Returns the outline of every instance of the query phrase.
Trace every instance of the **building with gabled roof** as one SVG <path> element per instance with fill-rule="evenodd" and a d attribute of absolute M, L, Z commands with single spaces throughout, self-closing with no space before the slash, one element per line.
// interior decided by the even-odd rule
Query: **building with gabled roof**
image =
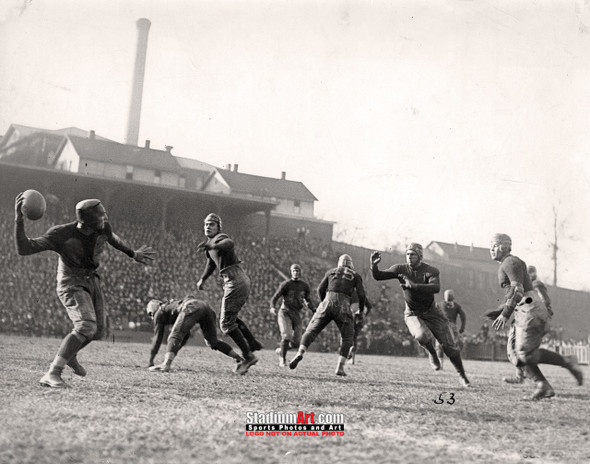
<path fill-rule="evenodd" d="M 87 131 L 74 127 L 55 130 L 49 130 L 28 126 L 16 124 L 11 124 L 0 142 L 0 159 L 6 162 L 35 166 L 48 167 L 54 167 L 57 157 L 67 142 L 67 136 L 70 135 L 89 137 L 92 131 Z M 97 136 L 97 138 L 104 140 L 109 140 L 105 138 Z"/>
<path fill-rule="evenodd" d="M 176 160 L 183 169 L 186 177 L 186 189 L 202 190 L 210 176 L 217 168 L 210 164 L 194 159 L 175 156 Z"/>
<path fill-rule="evenodd" d="M 203 188 L 206 191 L 250 198 L 266 199 L 279 202 L 270 213 L 273 221 L 264 221 L 262 213 L 253 216 L 248 226 L 262 234 L 269 232 L 273 235 L 297 237 L 304 239 L 308 237 L 320 239 L 324 241 L 331 241 L 334 222 L 314 218 L 314 204 L 317 199 L 302 182 L 287 180 L 285 171 L 280 178 L 273 178 L 239 172 L 237 164 L 231 170 L 231 165 L 227 165 L 226 169 L 216 168 L 210 175 Z M 266 224 L 270 224 L 271 230 L 266 232 L 261 228 Z"/>
<path fill-rule="evenodd" d="M 179 187 L 184 187 L 185 179 L 180 165 L 169 150 L 159 150 L 150 148 L 149 141 L 144 148 L 106 140 L 98 140 L 92 132 L 90 137 L 68 136 L 66 145 L 61 152 L 55 164 L 56 169 L 79 173 L 87 175 L 98 176 Z"/>

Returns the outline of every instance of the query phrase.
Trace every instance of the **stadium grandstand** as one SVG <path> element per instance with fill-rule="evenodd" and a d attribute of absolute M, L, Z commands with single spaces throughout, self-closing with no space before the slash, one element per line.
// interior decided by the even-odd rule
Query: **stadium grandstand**
<path fill-rule="evenodd" d="M 376 282 L 370 277 L 368 249 L 332 240 L 332 222 L 316 219 L 313 214 L 315 196 L 300 182 L 287 180 L 284 172 L 276 179 L 240 173 L 236 165 L 219 168 L 193 160 L 172 156 L 172 146 L 161 150 L 152 149 L 148 140 L 143 148 L 121 144 L 76 128 L 52 131 L 12 125 L 0 142 L 0 199 L 1 261 L 4 278 L 0 280 L 0 332 L 38 336 L 62 337 L 71 330 L 70 322 L 55 293 L 56 253 L 43 253 L 24 260 L 14 251 L 14 197 L 22 191 L 33 187 L 45 196 L 48 206 L 45 216 L 37 222 L 26 221 L 28 236 L 39 236 L 52 225 L 72 221 L 75 203 L 85 198 L 100 198 L 106 206 L 113 229 L 132 245 L 148 244 L 157 250 L 157 262 L 138 271 L 136 265 L 120 253 L 108 251 L 99 270 L 105 285 L 111 336 L 121 340 L 150 340 L 151 322 L 143 309 L 151 298 L 170 298 L 194 293 L 204 264 L 203 257 L 195 252 L 196 244 L 202 240 L 202 222 L 207 213 L 214 211 L 222 216 L 225 229 L 236 239 L 238 252 L 252 281 L 252 292 L 243 317 L 270 349 L 279 337 L 276 318 L 269 313 L 269 300 L 280 282 L 286 278 L 290 264 L 297 261 L 303 268 L 304 278 L 314 289 L 342 252 L 350 255 L 364 280 L 373 309 L 359 338 L 359 353 L 415 356 L 422 355 L 403 323 L 404 304 L 400 288 L 395 282 Z M 452 288 L 467 314 L 464 355 L 468 359 L 505 360 L 505 336 L 487 327 L 481 316 L 488 310 L 496 307 L 501 296 L 498 289 L 496 269 L 486 249 L 432 241 L 425 247 L 425 260 L 440 269 L 442 288 Z M 554 309 L 553 330 L 545 339 L 546 346 L 566 354 L 577 354 L 581 362 L 588 363 L 590 293 L 549 286 Z M 318 337 L 315 348 L 324 351 L 336 351 L 339 341 L 337 328 L 331 326 Z M 217 307 L 221 296 L 221 282 L 211 283 L 199 294 Z M 384 265 L 403 262 L 405 256 L 392 250 L 383 254 Z M 312 314 L 305 314 L 305 324 Z"/>

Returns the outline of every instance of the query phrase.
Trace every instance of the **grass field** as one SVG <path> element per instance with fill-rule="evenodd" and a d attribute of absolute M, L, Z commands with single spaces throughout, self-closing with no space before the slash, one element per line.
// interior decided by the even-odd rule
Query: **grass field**
<path fill-rule="evenodd" d="M 147 371 L 148 344 L 93 342 L 78 358 L 90 373 L 86 378 L 76 378 L 69 369 L 63 377 L 73 388 L 59 391 L 37 385 L 59 345 L 60 340 L 4 336 L 0 338 L 1 409 L 0 463 L 178 463 L 219 462 L 306 463 L 310 462 L 435 463 L 480 462 L 493 463 L 590 462 L 590 394 L 587 384 L 579 388 L 566 370 L 550 366 L 542 366 L 558 396 L 541 402 L 522 401 L 522 397 L 534 389 L 531 383 L 515 386 L 503 384 L 500 377 L 513 373 L 509 363 L 466 361 L 466 369 L 474 387 L 464 390 L 447 360 L 443 371 L 432 372 L 425 358 L 404 358 L 357 355 L 356 365 L 347 366 L 348 378 L 334 377 L 336 354 L 309 353 L 296 370 L 279 367 L 273 350 L 259 352 L 260 362 L 244 376 L 233 374 L 233 361 L 204 347 L 188 346 L 177 357 L 174 371 L 168 374 Z M 247 413 L 298 413 L 344 414 L 345 436 L 246 436 Z"/>

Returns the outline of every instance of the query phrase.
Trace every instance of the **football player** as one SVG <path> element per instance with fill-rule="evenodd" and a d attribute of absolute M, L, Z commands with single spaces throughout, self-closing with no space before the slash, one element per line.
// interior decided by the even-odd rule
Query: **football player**
<path fill-rule="evenodd" d="M 453 289 L 447 289 L 444 293 L 444 301 L 437 303 L 437 308 L 447 317 L 454 338 L 460 350 L 462 349 L 463 343 L 459 335 L 465 331 L 466 315 L 460 304 L 456 302 Z M 435 345 L 442 370 L 444 352 L 440 343 L 436 340 Z M 459 317 L 461 324 L 460 328 L 457 327 L 457 317 Z"/>
<path fill-rule="evenodd" d="M 569 370 L 579 385 L 583 385 L 583 374 L 577 366 L 578 362 L 575 356 L 564 358 L 559 354 L 539 347 L 544 335 L 549 328 L 549 314 L 548 309 L 534 289 L 525 263 L 519 258 L 511 254 L 512 240 L 508 235 L 499 233 L 494 235 L 491 241 L 490 252 L 492 259 L 500 263 L 498 274 L 499 282 L 505 293 L 505 301 L 498 310 L 498 314 L 492 325 L 495 330 L 503 330 L 508 320 L 514 315 L 510 328 L 507 345 L 508 359 L 518 368 L 523 368 L 527 376 L 535 381 L 536 389 L 528 399 L 535 401 L 555 396 L 555 392 L 540 370 L 537 364 L 550 364 L 560 366 Z"/>
<path fill-rule="evenodd" d="M 272 297 L 270 303 L 270 312 L 277 317 L 281 338 L 280 346 L 278 350 L 279 358 L 279 364 L 282 368 L 286 366 L 286 354 L 290 347 L 298 347 L 301 340 L 302 330 L 301 312 L 304 307 L 313 312 L 313 308 L 310 295 L 310 288 L 308 283 L 301 279 L 302 270 L 300 265 L 295 263 L 290 266 L 290 278 L 282 283 Z M 277 315 L 276 305 L 282 297 L 282 303 Z"/>
<path fill-rule="evenodd" d="M 442 312 L 435 306 L 434 295 L 440 291 L 439 270 L 423 262 L 423 247 L 418 243 L 410 243 L 406 248 L 406 263 L 393 265 L 388 269 L 383 271 L 379 270 L 378 265 L 381 260 L 381 254 L 375 250 L 371 255 L 370 259 L 372 275 L 375 280 L 399 279 L 402 288 L 406 306 L 404 316 L 405 322 L 411 334 L 428 353 L 433 370 L 440 370 L 441 365 L 433 342 L 438 341 L 459 375 L 463 387 L 469 387 L 470 383 L 465 373 L 459 348 L 452 334 L 449 322 Z"/>
<path fill-rule="evenodd" d="M 354 330 L 353 316 L 350 308 L 353 292 L 357 292 L 360 310 L 363 311 L 365 300 L 365 292 L 361 276 L 354 269 L 350 255 L 344 254 L 339 257 L 337 267 L 328 271 L 319 285 L 318 292 L 321 302 L 309 323 L 304 334 L 296 356 L 289 363 L 290 369 L 295 369 L 303 358 L 305 352 L 321 331 L 332 321 L 336 323 L 341 335 L 341 341 L 337 366 L 335 374 L 339 376 L 346 376 L 344 367 L 348 354 L 353 342 Z"/>
<path fill-rule="evenodd" d="M 15 199 L 15 232 L 16 248 L 19 255 L 30 255 L 45 251 L 53 251 L 59 254 L 57 274 L 57 294 L 74 326 L 73 330 L 64 339 L 48 371 L 40 380 L 41 385 L 56 388 L 65 388 L 69 386 L 62 378 L 63 369 L 67 365 L 79 376 L 86 376 L 86 369 L 79 364 L 76 354 L 92 341 L 102 339 L 106 331 L 106 315 L 103 291 L 98 273 L 99 259 L 107 244 L 124 253 L 132 259 L 141 264 L 148 264 L 154 259 L 155 253 L 152 248 L 144 245 L 134 251 L 119 237 L 113 231 L 103 204 L 97 199 L 89 199 L 81 201 L 76 205 L 76 221 L 52 227 L 43 235 L 37 238 L 30 238 L 26 236 L 22 209 L 23 197 L 20 193 Z"/>
<path fill-rule="evenodd" d="M 177 316 L 168 339 L 167 347 L 164 362 L 148 369 L 153 372 L 169 372 L 172 363 L 179 351 L 186 343 L 190 335 L 190 331 L 198 323 L 206 343 L 211 349 L 219 351 L 240 363 L 244 360 L 226 343 L 218 339 L 217 330 L 216 313 L 206 301 L 196 299 L 192 295 L 180 300 L 171 300 L 166 303 L 159 300 L 151 300 L 148 304 L 146 310 L 149 316 L 153 318 L 155 323 L 162 315 L 170 314 L 176 314 Z M 152 349 L 152 357 L 155 355 Z"/>
<path fill-rule="evenodd" d="M 221 304 L 220 323 L 221 331 L 232 339 L 241 351 L 243 360 L 238 367 L 236 372 L 242 375 L 246 373 L 250 367 L 257 363 L 258 359 L 253 352 L 261 349 L 262 345 L 253 335 L 244 321 L 239 318 L 238 314 L 246 302 L 249 296 L 251 283 L 250 279 L 244 271 L 235 251 L 234 241 L 226 234 L 222 232 L 222 222 L 220 216 L 212 212 L 204 219 L 204 232 L 207 239 L 197 246 L 197 251 L 204 251 L 206 258 L 206 266 L 197 284 L 197 288 L 201 290 L 205 282 L 217 268 L 224 281 L 223 287 L 224 291 Z"/>

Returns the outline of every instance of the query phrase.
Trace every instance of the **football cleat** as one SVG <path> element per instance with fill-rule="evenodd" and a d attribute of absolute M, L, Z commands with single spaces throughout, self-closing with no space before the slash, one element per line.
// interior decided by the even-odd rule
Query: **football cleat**
<path fill-rule="evenodd" d="M 538 401 L 545 398 L 550 398 L 555 396 L 555 392 L 549 383 L 545 380 L 546 381 L 541 381 L 537 383 L 537 387 L 534 393 L 529 397 L 523 398 L 533 401 Z"/>
<path fill-rule="evenodd" d="M 441 366 L 439 358 L 437 357 L 435 353 L 434 355 L 429 352 L 428 355 L 430 364 L 433 370 L 437 371 L 441 369 Z"/>
<path fill-rule="evenodd" d="M 289 366 L 290 369 L 295 369 L 299 363 L 303 358 L 303 356 L 302 354 L 298 354 L 290 361 Z"/>
<path fill-rule="evenodd" d="M 251 352 L 252 351 L 259 351 L 263 349 L 264 348 L 263 344 L 256 340 L 254 340 L 250 345 Z"/>
<path fill-rule="evenodd" d="M 79 363 L 76 356 L 75 356 L 66 364 L 73 370 L 74 374 L 79 375 L 77 376 L 83 377 L 87 375 L 87 372 L 85 368 L 79 364 Z"/>
<path fill-rule="evenodd" d="M 156 365 L 149 368 L 149 371 L 152 372 L 170 372 L 170 366 L 164 363 L 158 365 Z"/>
<path fill-rule="evenodd" d="M 518 375 L 517 375 L 513 377 L 505 377 L 501 380 L 503 380 L 503 382 L 510 384 L 521 384 L 524 382 L 524 378 Z"/>
<path fill-rule="evenodd" d="M 348 376 L 342 367 L 338 367 L 335 373 L 335 375 L 340 376 Z"/>
<path fill-rule="evenodd" d="M 471 386 L 470 382 L 466 376 L 465 374 L 461 375 L 460 376 L 461 385 L 465 388 L 469 388 Z"/>
<path fill-rule="evenodd" d="M 279 366 L 282 367 L 286 367 L 287 363 L 286 364 L 286 359 L 281 357 L 279 360 Z"/>
<path fill-rule="evenodd" d="M 71 387 L 61 378 L 61 372 L 58 373 L 53 371 L 49 371 L 39 381 L 40 385 L 53 388 L 67 388 Z"/>
<path fill-rule="evenodd" d="M 258 362 L 258 358 L 252 354 L 251 354 L 249 358 L 241 362 L 238 366 L 236 370 L 236 373 L 243 375 L 247 373 L 249 368 L 254 365 Z"/>

